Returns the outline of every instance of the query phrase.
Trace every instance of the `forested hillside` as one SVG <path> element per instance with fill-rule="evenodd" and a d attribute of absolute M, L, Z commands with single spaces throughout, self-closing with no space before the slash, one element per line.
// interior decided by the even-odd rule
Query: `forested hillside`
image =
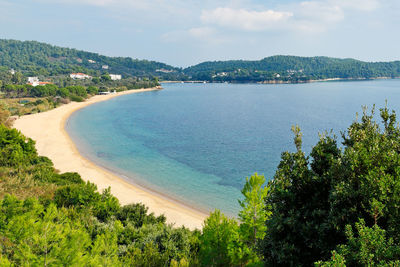
<path fill-rule="evenodd" d="M 0 40 L 0 66 L 4 66 L 15 70 L 21 72 L 26 76 L 54 76 L 62 74 L 69 74 L 72 72 L 82 72 L 96 76 L 99 76 L 105 72 L 121 74 L 124 76 L 147 77 L 157 76 L 166 79 L 176 79 L 181 76 L 180 69 L 159 62 L 134 59 L 126 57 L 109 57 L 100 55 L 96 53 L 87 52 L 74 49 L 60 47 L 34 41 L 28 41 L 4 40 Z"/>
<path fill-rule="evenodd" d="M 352 59 L 343 59 L 324 57 L 308 57 L 286 56 L 271 56 L 258 61 L 248 61 L 242 60 L 224 61 L 206 62 L 184 69 L 184 73 L 190 77 L 188 79 L 225 82 L 255 82 L 274 81 L 301 82 L 313 80 L 333 78 L 354 79 L 367 79 L 381 77 L 400 77 L 400 61 L 390 62 L 379 62 L 373 63 L 360 61 Z"/>
<path fill-rule="evenodd" d="M 159 62 L 134 59 L 126 57 L 109 57 L 93 53 L 68 48 L 64 48 L 34 41 L 0 40 L 0 67 L 2 66 L 20 72 L 25 76 L 39 76 L 43 77 L 67 75 L 73 72 L 82 72 L 94 76 L 100 76 L 105 73 L 111 73 L 122 74 L 123 77 L 150 78 L 156 77 L 160 80 L 176 80 L 180 81 L 195 80 L 213 82 L 305 82 L 313 80 L 336 78 L 347 79 L 368 79 L 382 77 L 392 78 L 400 76 L 400 61 L 386 62 L 365 62 L 353 59 L 343 59 L 324 57 L 271 56 L 257 61 L 238 60 L 206 62 L 183 69 L 178 68 Z"/>

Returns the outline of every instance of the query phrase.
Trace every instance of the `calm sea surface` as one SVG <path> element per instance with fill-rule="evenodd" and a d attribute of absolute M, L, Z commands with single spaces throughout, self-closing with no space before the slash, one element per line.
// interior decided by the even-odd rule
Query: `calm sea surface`
<path fill-rule="evenodd" d="M 237 200 L 246 177 L 256 172 L 264 174 L 268 181 L 273 177 L 283 151 L 295 151 L 291 126 L 298 123 L 303 133 L 303 149 L 308 153 L 318 139 L 318 134 L 331 129 L 339 136 L 362 110 L 361 105 L 384 107 L 386 98 L 390 108 L 400 112 L 400 80 L 379 80 L 354 82 L 334 82 L 303 84 L 275 85 L 240 84 L 163 84 L 164 90 L 127 95 L 89 106 L 73 114 L 65 127 L 83 155 L 100 165 L 114 171 L 126 179 L 172 198 L 188 205 L 207 211 L 218 208 L 230 216 L 236 214 L 239 208 Z"/>

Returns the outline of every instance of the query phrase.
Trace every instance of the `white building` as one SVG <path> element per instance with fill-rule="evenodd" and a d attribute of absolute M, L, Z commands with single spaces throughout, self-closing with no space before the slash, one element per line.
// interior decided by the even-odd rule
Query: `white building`
<path fill-rule="evenodd" d="M 109 69 L 109 66 L 107 65 L 102 65 L 102 69 Z"/>
<path fill-rule="evenodd" d="M 28 83 L 39 83 L 39 78 L 37 77 L 28 77 Z"/>
<path fill-rule="evenodd" d="M 109 75 L 112 81 L 113 79 L 114 81 L 117 80 L 121 80 L 122 78 L 122 76 L 121 75 L 113 74 L 109 74 Z"/>
<path fill-rule="evenodd" d="M 92 77 L 86 74 L 82 73 L 71 73 L 70 76 L 70 78 L 75 79 L 91 79 Z"/>
<path fill-rule="evenodd" d="M 174 70 L 170 70 L 162 68 L 160 69 L 156 69 L 156 72 L 170 73 L 175 71 Z"/>
<path fill-rule="evenodd" d="M 88 62 L 92 64 L 96 63 L 96 61 L 89 59 Z"/>
<path fill-rule="evenodd" d="M 35 82 L 27 83 L 33 86 L 34 87 L 39 86 L 43 86 L 48 84 L 52 84 L 51 82 L 47 82 L 33 81 Z"/>

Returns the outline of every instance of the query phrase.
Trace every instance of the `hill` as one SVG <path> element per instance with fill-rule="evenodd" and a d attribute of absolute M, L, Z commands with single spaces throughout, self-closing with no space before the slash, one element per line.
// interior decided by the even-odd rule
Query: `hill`
<path fill-rule="evenodd" d="M 344 59 L 325 57 L 309 57 L 289 56 L 277 55 L 254 61 L 246 60 L 237 60 L 205 62 L 183 69 L 159 62 L 135 59 L 127 57 L 110 57 L 94 53 L 68 48 L 64 48 L 34 41 L 0 40 L 0 67 L 17 70 L 26 76 L 55 76 L 64 75 L 74 72 L 83 72 L 93 76 L 99 76 L 107 72 L 121 74 L 125 77 L 157 77 L 161 80 L 197 80 L 213 82 L 264 82 L 268 83 L 283 82 L 306 82 L 312 80 L 340 78 L 341 79 L 369 79 L 383 77 L 393 78 L 400 77 L 400 61 L 386 62 L 366 62 L 353 59 Z"/>
<path fill-rule="evenodd" d="M 165 79 L 179 79 L 181 74 L 180 69 L 163 63 L 152 61 L 134 59 L 127 57 L 109 57 L 89 52 L 73 49 L 60 47 L 34 41 L 21 41 L 0 39 L 0 66 L 11 68 L 21 72 L 26 76 L 53 76 L 72 73 L 70 72 L 84 72 L 89 74 L 98 76 L 105 72 L 122 74 L 124 76 L 147 77 L 156 76 Z"/>
<path fill-rule="evenodd" d="M 229 61 L 222 61 L 206 62 L 184 69 L 184 73 L 194 80 L 202 80 L 218 82 L 259 82 L 272 81 L 303 82 L 312 80 L 336 78 L 349 79 L 366 79 L 382 77 L 390 77 L 392 78 L 400 76 L 400 61 L 388 62 L 365 62 L 353 59 L 342 59 L 326 57 L 313 57 L 281 56 L 268 57 L 257 61 L 233 60 Z"/>

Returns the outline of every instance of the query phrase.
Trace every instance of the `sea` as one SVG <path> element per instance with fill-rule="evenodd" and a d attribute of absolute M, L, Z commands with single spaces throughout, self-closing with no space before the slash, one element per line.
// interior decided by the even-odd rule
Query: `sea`
<path fill-rule="evenodd" d="M 235 217 L 240 209 L 238 202 L 242 197 L 241 191 L 246 178 L 256 173 L 264 175 L 267 181 L 273 179 L 283 151 L 296 151 L 291 130 L 292 125 L 299 125 L 303 134 L 303 151 L 308 154 L 319 139 L 319 135 L 326 133 L 336 136 L 339 144 L 349 125 L 362 115 L 363 106 L 370 110 L 375 106 L 376 114 L 386 105 L 400 114 L 400 79 L 385 80 L 320 82 L 301 84 L 203 84 L 173 83 L 163 84 L 163 90 L 124 95 L 86 107 L 74 113 L 69 119 L 65 127 L 81 154 L 100 166 L 109 169 L 127 181 L 204 212 L 208 212 L 219 209 L 228 216 Z"/>

